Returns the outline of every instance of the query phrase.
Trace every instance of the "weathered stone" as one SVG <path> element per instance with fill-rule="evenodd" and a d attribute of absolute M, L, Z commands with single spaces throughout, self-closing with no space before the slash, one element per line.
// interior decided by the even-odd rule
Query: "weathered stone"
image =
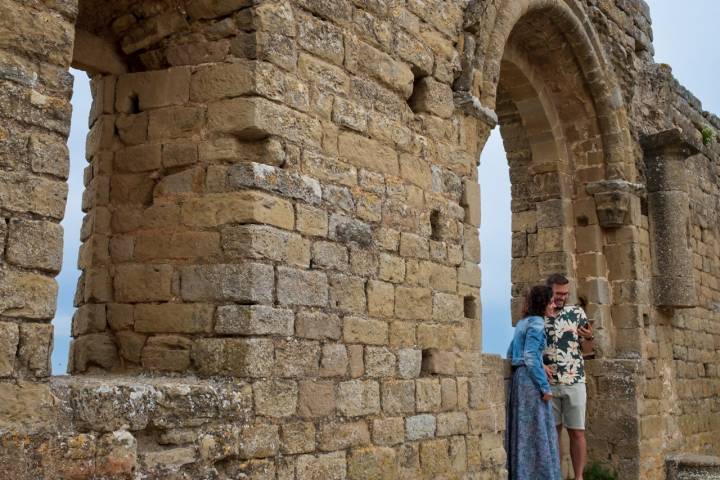
<path fill-rule="evenodd" d="M 321 381 L 304 381 L 300 383 L 298 414 L 303 417 L 309 418 L 330 416 L 334 414 L 336 406 L 335 386 L 333 382 Z"/>
<path fill-rule="evenodd" d="M 136 332 L 173 333 L 191 333 L 210 332 L 212 328 L 214 309 L 212 305 L 202 304 L 182 304 L 167 303 L 163 304 L 137 304 L 134 313 L 134 328 Z"/>
<path fill-rule="evenodd" d="M 328 301 L 328 282 L 327 277 L 324 273 L 312 271 L 304 271 L 282 267 L 278 267 L 278 279 L 277 283 L 278 301 L 284 305 L 317 306 L 325 306 Z"/>
<path fill-rule="evenodd" d="M 274 418 L 282 418 L 295 415 L 298 410 L 298 386 L 295 381 L 287 380 L 261 380 L 253 384 L 253 390 L 256 413 L 262 415 Z"/>
<path fill-rule="evenodd" d="M 336 315 L 319 312 L 301 311 L 296 315 L 295 326 L 296 335 L 300 337 L 319 340 L 324 339 L 331 339 L 336 340 L 340 338 L 342 333 L 342 326 L 340 318 Z"/>
<path fill-rule="evenodd" d="M 370 445 L 370 435 L 366 421 L 356 421 L 358 422 L 331 423 L 323 424 L 320 430 L 319 441 L 319 449 L 326 451 L 344 450 L 355 447 Z"/>
<path fill-rule="evenodd" d="M 361 343 L 375 345 L 385 345 L 388 341 L 388 326 L 386 322 L 354 316 L 349 316 L 344 318 L 343 333 L 343 337 L 346 342 L 351 343 Z"/>
<path fill-rule="evenodd" d="M 265 377 L 271 373 L 274 363 L 274 348 L 271 340 L 260 338 L 207 338 L 195 341 L 192 347 L 192 359 L 199 372 L 208 375 L 227 375 L 257 377 Z"/>
<path fill-rule="evenodd" d="M 291 310 L 277 309 L 260 305 L 225 305 L 217 308 L 215 319 L 215 332 L 222 334 L 249 335 L 278 335 L 291 336 L 294 331 L 294 315 Z"/>
<path fill-rule="evenodd" d="M 314 424 L 310 422 L 291 422 L 281 425 L 281 440 L 280 447 L 282 452 L 286 454 L 294 454 L 311 452 L 315 450 L 315 436 L 316 430 Z"/>
<path fill-rule="evenodd" d="M 397 467 L 395 449 L 384 447 L 374 447 L 370 448 L 353 450 L 348 460 L 348 479 L 353 480 L 363 480 L 376 479 L 389 480 L 397 478 Z"/>
<path fill-rule="evenodd" d="M 265 303 L 272 301 L 272 295 L 274 280 L 274 274 L 272 266 L 258 263 L 246 263 L 241 265 L 231 264 L 225 264 L 182 267 L 180 272 L 181 284 L 181 296 L 188 301 L 247 301 Z"/>
<path fill-rule="evenodd" d="M 432 438 L 435 436 L 436 424 L 436 419 L 433 415 L 424 414 L 405 418 L 405 435 L 408 440 L 418 440 Z"/>
<path fill-rule="evenodd" d="M 18 324 L 3 322 L 0 325 L 0 343 L 2 346 L 0 357 L 0 377 L 5 377 L 13 375 L 15 360 L 19 342 L 19 329 Z"/>
<path fill-rule="evenodd" d="M 338 384 L 337 389 L 337 406 L 338 410 L 342 415 L 350 417 L 377 414 L 380 410 L 380 392 L 378 383 L 374 381 L 369 381 L 353 380 Z"/>

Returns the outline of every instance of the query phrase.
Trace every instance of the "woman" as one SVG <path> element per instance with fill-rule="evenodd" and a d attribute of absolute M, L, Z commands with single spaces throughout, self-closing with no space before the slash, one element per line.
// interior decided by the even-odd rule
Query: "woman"
<path fill-rule="evenodd" d="M 512 366 L 512 374 L 508 392 L 506 445 L 509 480 L 561 480 L 557 435 L 550 401 L 552 397 L 550 386 L 543 367 L 542 355 L 546 345 L 544 317 L 553 312 L 552 287 L 540 285 L 532 288 L 528 294 L 525 305 L 524 317 L 517 325 L 507 354 Z"/>

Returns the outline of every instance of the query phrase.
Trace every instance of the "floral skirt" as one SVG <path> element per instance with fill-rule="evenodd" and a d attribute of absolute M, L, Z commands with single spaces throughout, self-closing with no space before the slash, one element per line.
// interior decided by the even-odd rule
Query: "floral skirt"
<path fill-rule="evenodd" d="M 521 366 L 514 369 L 509 386 L 507 398 L 507 417 L 506 444 L 508 476 L 509 480 L 561 480 L 561 476 L 558 441 L 551 402 L 544 402 L 538 389 L 532 381 L 527 367 Z"/>

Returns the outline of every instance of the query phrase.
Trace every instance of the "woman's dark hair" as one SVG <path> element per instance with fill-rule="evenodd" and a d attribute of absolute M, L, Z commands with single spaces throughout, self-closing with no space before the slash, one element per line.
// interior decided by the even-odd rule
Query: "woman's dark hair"
<path fill-rule="evenodd" d="M 531 288 L 527 295 L 525 302 L 525 306 L 523 316 L 544 316 L 548 305 L 551 301 L 553 296 L 552 287 L 545 285 L 538 285 Z"/>

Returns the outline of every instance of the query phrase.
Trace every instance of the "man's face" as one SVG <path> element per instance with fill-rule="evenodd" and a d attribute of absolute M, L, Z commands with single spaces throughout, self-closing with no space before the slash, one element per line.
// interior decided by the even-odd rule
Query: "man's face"
<path fill-rule="evenodd" d="M 562 309 L 565 305 L 569 296 L 570 288 L 569 284 L 561 285 L 555 284 L 552 286 L 553 294 L 553 302 L 557 310 Z"/>

